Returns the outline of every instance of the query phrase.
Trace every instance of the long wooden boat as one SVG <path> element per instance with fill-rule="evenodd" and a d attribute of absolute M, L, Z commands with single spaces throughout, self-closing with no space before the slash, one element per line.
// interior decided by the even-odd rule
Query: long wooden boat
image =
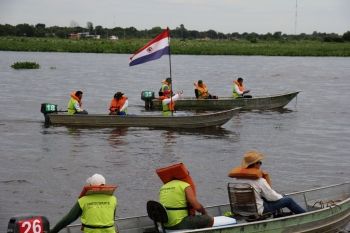
<path fill-rule="evenodd" d="M 296 215 L 292 215 L 278 218 L 272 218 L 264 220 L 252 222 L 247 222 L 237 219 L 237 224 L 193 230 L 175 231 L 184 233 L 197 232 L 220 233 L 251 233 L 255 232 L 264 233 L 289 233 L 293 232 L 314 233 L 331 233 L 342 232 L 350 221 L 350 182 L 317 188 L 288 194 L 302 206 L 307 209 L 306 213 Z M 138 217 L 122 218 L 116 219 L 116 227 L 119 233 L 141 233 L 148 231 L 155 226 L 148 216 L 140 216 Z M 206 208 L 210 215 L 215 216 L 219 216 L 230 210 L 230 205 L 226 204 Z M 80 232 L 80 224 L 76 224 L 67 226 L 66 231 L 62 230 L 62 232 L 72 233 L 76 233 Z M 147 208 L 145 206 L 141 208 Z"/>
<path fill-rule="evenodd" d="M 298 95 L 299 91 L 294 91 L 296 92 L 292 92 L 269 96 L 255 96 L 252 98 L 238 98 L 234 99 L 233 97 L 220 97 L 217 99 L 197 99 L 194 97 L 185 97 L 180 99 L 176 101 L 176 110 L 206 110 L 210 111 L 215 110 L 224 110 L 231 109 L 237 107 L 242 107 L 242 110 L 265 110 L 276 109 L 281 108 L 285 106 L 294 98 Z M 152 102 L 151 110 L 161 110 L 161 101 L 158 99 L 153 99 Z M 145 104 L 145 108 L 150 106 Z"/>
<path fill-rule="evenodd" d="M 211 113 L 207 113 L 192 115 L 171 116 L 153 115 L 133 115 L 121 116 L 102 114 L 81 114 L 69 115 L 65 113 L 54 112 L 44 114 L 46 124 L 82 127 L 138 127 L 161 128 L 194 128 L 215 127 L 223 125 L 233 117 L 235 113 L 238 113 L 240 108 L 233 108 L 233 109 Z"/>

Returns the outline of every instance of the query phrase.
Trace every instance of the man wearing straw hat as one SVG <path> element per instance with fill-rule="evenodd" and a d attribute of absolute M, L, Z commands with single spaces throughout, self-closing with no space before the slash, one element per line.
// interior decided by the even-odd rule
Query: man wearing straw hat
<path fill-rule="evenodd" d="M 249 184 L 254 188 L 255 194 L 256 202 L 259 214 L 261 215 L 268 212 L 273 213 L 282 208 L 288 208 L 292 213 L 297 214 L 303 213 L 306 211 L 301 207 L 291 198 L 280 194 L 273 190 L 266 179 L 262 177 L 252 178 L 244 178 L 241 176 L 243 178 L 238 178 L 236 179 Z M 250 170 L 257 170 L 261 171 L 262 161 L 264 155 L 257 151 L 247 151 L 244 156 L 241 165 L 242 171 L 247 171 L 248 174 Z"/>

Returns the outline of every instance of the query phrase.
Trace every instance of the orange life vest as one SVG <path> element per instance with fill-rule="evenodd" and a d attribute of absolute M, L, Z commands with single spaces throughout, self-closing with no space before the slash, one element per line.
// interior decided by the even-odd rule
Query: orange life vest
<path fill-rule="evenodd" d="M 112 112 L 119 111 L 124 105 L 127 99 L 127 97 L 123 96 L 119 99 L 117 99 L 113 98 L 110 104 L 110 106 L 109 110 Z"/>
<path fill-rule="evenodd" d="M 178 163 L 167 167 L 156 169 L 156 172 L 157 174 L 164 184 L 167 183 L 172 180 L 180 180 L 190 184 L 194 192 L 196 193 L 195 183 L 194 182 L 192 178 L 189 174 L 189 172 L 186 166 L 182 163 Z"/>
<path fill-rule="evenodd" d="M 80 198 L 84 196 L 95 194 L 100 194 L 113 195 L 114 191 L 118 188 L 117 187 L 116 185 L 96 185 L 92 186 L 88 185 L 90 186 L 84 186 L 83 189 L 80 194 L 79 197 Z"/>
<path fill-rule="evenodd" d="M 196 87 L 199 92 L 199 98 L 204 98 L 208 97 L 209 93 L 208 95 L 208 90 L 206 85 L 203 83 L 202 86 L 202 88 L 198 83 Z"/>
<path fill-rule="evenodd" d="M 228 175 L 228 176 L 232 178 L 247 179 L 254 179 L 264 178 L 271 187 L 271 184 L 272 186 L 270 177 L 268 173 L 260 169 L 254 168 L 248 168 L 236 167 L 232 169 L 231 170 Z"/>
<path fill-rule="evenodd" d="M 72 98 L 76 100 L 77 101 L 78 101 L 80 108 L 82 106 L 82 102 L 81 99 L 76 96 L 76 91 L 75 91 L 71 93 L 70 96 Z"/>

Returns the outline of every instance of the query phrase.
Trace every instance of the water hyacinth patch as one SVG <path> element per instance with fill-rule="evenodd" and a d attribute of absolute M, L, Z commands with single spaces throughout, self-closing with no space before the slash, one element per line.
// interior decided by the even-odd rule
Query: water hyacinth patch
<path fill-rule="evenodd" d="M 25 61 L 26 62 L 17 62 L 11 65 L 12 68 L 17 69 L 39 69 L 40 67 L 40 65 L 38 63 Z"/>

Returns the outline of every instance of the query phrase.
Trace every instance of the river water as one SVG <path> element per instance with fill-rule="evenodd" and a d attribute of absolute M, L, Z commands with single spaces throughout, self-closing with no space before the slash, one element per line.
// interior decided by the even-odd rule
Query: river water
<path fill-rule="evenodd" d="M 261 150 L 266 156 L 262 167 L 270 172 L 274 188 L 283 193 L 349 181 L 350 121 L 350 58 L 234 56 L 171 56 L 174 90 L 184 90 L 185 96 L 194 95 L 193 82 L 201 78 L 207 84 L 211 93 L 219 96 L 230 96 L 232 80 L 241 75 L 252 95 L 273 94 L 297 90 L 302 92 L 283 111 L 247 112 L 240 113 L 219 129 L 185 131 L 136 128 L 120 129 L 78 129 L 63 127 L 44 127 L 44 119 L 40 111 L 40 104 L 46 102 L 58 104 L 60 109 L 65 109 L 71 91 L 78 89 L 84 90 L 83 105 L 90 113 L 107 113 L 109 102 L 116 91 L 123 91 L 129 98 L 129 114 L 144 114 L 140 93 L 143 89 L 158 91 L 161 81 L 169 75 L 169 61 L 167 56 L 155 61 L 128 68 L 128 55 L 14 52 L 0 52 L 0 229 L 6 230 L 8 220 L 15 214 L 32 213 L 45 215 L 53 225 L 68 211 L 75 202 L 87 177 L 95 173 L 102 173 L 109 183 L 120 185 L 116 193 L 119 200 L 117 215 L 122 217 L 146 214 L 146 201 L 156 198 L 161 183 L 154 169 L 177 162 L 185 162 L 197 184 L 199 200 L 205 205 L 223 204 L 228 202 L 226 184 L 231 180 L 227 176 L 228 171 L 239 164 L 243 153 L 250 149 Z M 42 66 L 37 70 L 13 70 L 10 65 L 18 61 L 36 61 Z"/>

